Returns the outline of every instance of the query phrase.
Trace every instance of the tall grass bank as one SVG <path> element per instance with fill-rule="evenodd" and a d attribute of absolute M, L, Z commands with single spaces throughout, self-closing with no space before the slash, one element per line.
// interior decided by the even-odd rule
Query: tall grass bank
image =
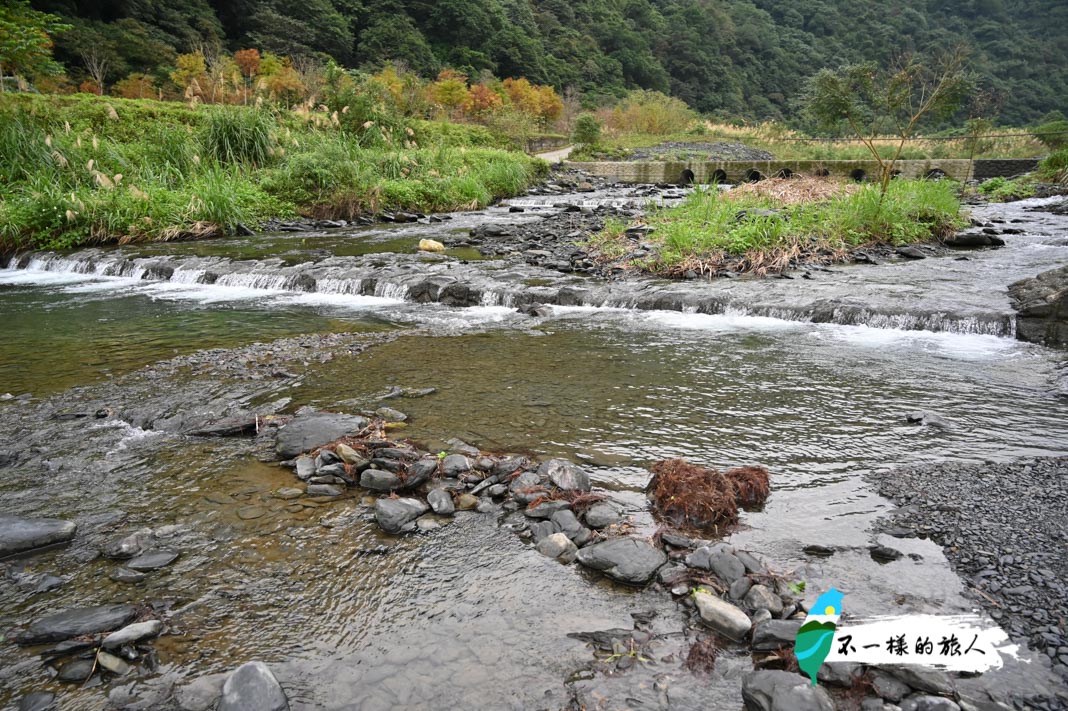
<path fill-rule="evenodd" d="M 616 262 L 636 270 L 673 277 L 691 272 L 713 276 L 727 272 L 777 273 L 804 262 L 830 263 L 844 261 L 853 249 L 876 243 L 900 245 L 946 237 L 962 225 L 956 184 L 949 181 L 895 180 L 884 196 L 877 185 L 864 185 L 811 178 L 770 179 L 722 191 L 715 185 L 699 188 L 678 206 L 652 212 L 643 226 L 611 221 L 602 232 L 592 238 L 590 245 L 601 260 Z"/>
<path fill-rule="evenodd" d="M 9 95 L 0 97 L 0 253 L 22 248 L 68 248 L 93 243 L 162 240 L 219 235 L 275 217 L 308 216 L 350 218 L 383 210 L 443 211 L 480 208 L 497 199 L 521 193 L 547 169 L 544 163 L 519 153 L 488 147 L 484 131 L 442 130 L 434 124 L 414 122 L 384 130 L 374 125 L 349 126 L 335 116 L 313 112 L 273 112 L 256 107 L 190 106 L 150 101 L 78 96 L 72 97 Z"/>

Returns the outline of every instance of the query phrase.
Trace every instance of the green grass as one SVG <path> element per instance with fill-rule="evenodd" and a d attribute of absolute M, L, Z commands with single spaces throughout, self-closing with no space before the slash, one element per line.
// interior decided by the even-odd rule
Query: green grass
<path fill-rule="evenodd" d="M 993 201 L 1006 202 L 1022 199 L 1034 196 L 1036 188 L 1036 180 L 1032 175 L 1013 179 L 1001 177 L 995 177 L 983 182 L 976 187 L 977 192 Z"/>
<path fill-rule="evenodd" d="M 938 238 L 961 226 L 956 186 L 946 181 L 898 181 L 893 182 L 886 196 L 881 201 L 877 185 L 863 185 L 851 194 L 841 194 L 828 200 L 797 205 L 785 205 L 765 196 L 722 193 L 714 187 L 698 190 L 678 206 L 653 212 L 646 222 L 656 230 L 647 238 L 657 256 L 628 261 L 631 266 L 644 271 L 674 277 L 691 270 L 713 274 L 727 269 L 760 273 L 777 272 L 804 261 L 840 262 L 851 249 L 873 243 L 901 245 Z M 588 245 L 604 259 L 615 260 L 629 253 L 630 246 L 623 223 L 609 223 L 605 231 L 593 238 Z"/>
<path fill-rule="evenodd" d="M 238 224 L 253 226 L 265 219 L 303 214 L 316 217 L 349 217 L 386 210 L 437 211 L 480 208 L 494 200 L 520 193 L 545 174 L 548 165 L 525 155 L 490 147 L 496 140 L 480 127 L 419 124 L 395 141 L 367 140 L 356 132 L 320 117 L 270 112 L 251 107 L 199 106 L 82 96 L 8 95 L 0 97 L 0 253 L 26 248 L 69 248 L 91 243 L 174 239 L 181 236 L 204 236 L 233 231 Z"/>

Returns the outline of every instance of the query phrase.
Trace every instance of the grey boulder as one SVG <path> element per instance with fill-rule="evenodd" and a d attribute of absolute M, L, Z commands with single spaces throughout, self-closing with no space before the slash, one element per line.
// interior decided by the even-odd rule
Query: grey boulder
<path fill-rule="evenodd" d="M 452 515 L 455 511 L 455 505 L 450 494 L 442 489 L 435 489 L 427 495 L 428 502 L 431 508 L 436 514 L 445 516 Z"/>
<path fill-rule="evenodd" d="M 554 486 L 563 490 L 590 491 L 590 480 L 588 474 L 582 469 L 570 461 L 562 459 L 550 459 L 539 466 L 538 474 L 544 478 L 548 478 Z"/>
<path fill-rule="evenodd" d="M 217 711 L 288 711 L 289 707 L 288 699 L 277 680 L 266 665 L 260 662 L 248 662 L 237 669 L 225 682 L 221 699 Z"/>
<path fill-rule="evenodd" d="M 6 556 L 49 545 L 69 541 L 74 537 L 77 527 L 75 523 L 53 518 L 21 518 L 9 516 L 0 516 L 0 557 Z"/>
<path fill-rule="evenodd" d="M 751 711 L 834 711 L 835 707 L 827 692 L 820 687 L 811 685 L 810 680 L 798 674 L 775 670 L 760 670 L 744 675 L 742 685 L 742 692 L 745 708 Z"/>
<path fill-rule="evenodd" d="M 603 572 L 607 576 L 619 582 L 631 585 L 643 585 L 652 580 L 658 569 L 667 562 L 667 557 L 663 552 L 645 541 L 632 538 L 619 538 L 588 546 L 580 550 L 577 556 L 578 562 L 586 567 Z"/>
<path fill-rule="evenodd" d="M 105 648 L 113 648 L 145 639 L 158 636 L 162 630 L 163 626 L 162 622 L 158 620 L 151 620 L 143 622 L 131 624 L 105 637 L 101 644 Z"/>
<path fill-rule="evenodd" d="M 428 511 L 429 506 L 421 500 L 409 498 L 379 498 L 375 505 L 375 517 L 380 527 L 387 532 L 397 534 L 416 530 L 415 520 Z"/>
<path fill-rule="evenodd" d="M 278 431 L 276 442 L 276 452 L 281 459 L 291 459 L 303 453 L 329 443 L 342 437 L 359 431 L 366 427 L 368 422 L 364 417 L 332 413 L 314 413 L 306 415 L 299 415 Z"/>
<path fill-rule="evenodd" d="M 746 613 L 738 607 L 707 592 L 696 592 L 694 596 L 694 601 L 701 619 L 706 625 L 732 639 L 737 640 L 742 640 L 752 627 L 752 622 Z"/>

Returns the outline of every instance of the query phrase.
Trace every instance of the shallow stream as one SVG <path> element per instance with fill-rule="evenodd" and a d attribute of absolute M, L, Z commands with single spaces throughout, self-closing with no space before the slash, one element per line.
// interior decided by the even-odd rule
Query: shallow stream
<path fill-rule="evenodd" d="M 922 541 L 892 542 L 911 556 L 885 565 L 871 559 L 872 523 L 889 508 L 864 480 L 870 471 L 935 460 L 1003 460 L 1068 452 L 1068 402 L 1056 394 L 1061 354 L 1011 339 L 1011 329 L 968 328 L 965 320 L 976 313 L 1007 317 L 1006 283 L 1061 264 L 1068 255 L 1068 221 L 1018 205 L 983 208 L 983 216 L 1022 222 L 1004 249 L 909 263 L 836 268 L 823 280 L 712 286 L 751 304 L 775 301 L 786 310 L 812 298 L 874 299 L 868 324 L 815 323 L 796 314 L 777 319 L 737 309 L 724 313 L 554 305 L 548 318 L 526 318 L 505 305 L 458 308 L 407 301 L 405 292 L 345 288 L 298 290 L 279 282 L 219 278 L 211 284 L 106 268 L 116 249 L 40 258 L 28 269 L 0 269 L 0 392 L 33 397 L 0 402 L 0 432 L 37 447 L 34 459 L 0 470 L 0 492 L 6 514 L 62 516 L 80 523 L 75 544 L 13 563 L 0 593 L 0 630 L 65 607 L 130 601 L 164 609 L 173 633 L 157 641 L 158 663 L 141 688 L 183 683 L 257 658 L 275 668 L 296 709 L 391 708 L 561 708 L 568 700 L 566 681 L 593 660 L 589 648 L 566 633 L 631 626 L 630 612 L 655 609 L 669 637 L 684 628 L 675 605 L 663 592 L 626 590 L 542 557 L 486 515 L 467 513 L 432 533 L 396 539 L 379 532 L 358 495 L 325 504 L 279 499 L 273 493 L 297 482 L 289 471 L 260 461 L 265 445 L 241 440 L 199 440 L 144 429 L 117 419 L 48 420 L 49 414 L 122 406 L 180 410 L 223 396 L 255 405 L 284 399 L 287 411 L 306 404 L 338 412 L 373 408 L 392 386 L 436 389 L 430 396 L 386 402 L 412 416 L 405 435 L 432 448 L 455 436 L 486 450 L 570 457 L 589 465 L 595 484 L 626 504 L 640 534 L 655 531 L 643 493 L 651 461 L 674 456 L 713 466 L 762 464 L 772 472 L 773 494 L 762 512 L 748 513 L 730 539 L 819 591 L 833 585 L 846 592 L 846 611 L 859 615 L 972 610 L 938 546 Z M 278 270 L 349 256 L 396 265 L 420 238 L 478 222 L 468 214 L 448 223 L 201 244 L 163 245 L 122 252 L 123 258 L 255 260 L 257 275 L 269 273 L 282 244 L 296 244 Z M 187 369 L 156 378 L 142 367 L 207 348 L 231 348 L 301 334 L 418 329 L 356 355 L 308 365 L 299 377 L 233 382 Z M 114 564 L 92 554 L 102 541 L 141 527 L 162 528 L 162 540 L 183 553 L 178 562 L 134 586 L 109 580 Z M 727 654 L 711 678 L 693 681 L 676 658 L 665 657 L 608 688 L 622 699 L 651 678 L 692 686 L 706 708 L 736 708 L 747 657 Z M 61 692 L 64 709 L 104 709 L 106 690 L 52 683 L 38 659 L 13 645 L 0 642 L 0 707 L 32 688 Z M 1038 661 L 998 671 L 994 685 L 1054 690 L 1053 676 Z M 907 313 L 910 302 L 922 313 L 944 313 L 943 330 L 926 330 L 886 314 Z M 950 424 L 944 428 L 907 424 L 905 414 L 917 410 L 934 411 Z M 33 576 L 47 571 L 66 579 L 54 592 L 32 593 Z M 812 559 L 801 550 L 812 543 L 843 548 L 832 558 Z M 481 217 L 505 220 L 501 209 Z"/>

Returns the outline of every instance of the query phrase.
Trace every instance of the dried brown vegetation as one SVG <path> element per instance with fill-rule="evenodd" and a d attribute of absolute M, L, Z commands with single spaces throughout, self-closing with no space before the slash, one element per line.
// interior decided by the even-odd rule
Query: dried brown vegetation
<path fill-rule="evenodd" d="M 736 522 L 739 506 L 757 506 L 762 505 L 770 490 L 767 470 L 757 467 L 741 467 L 724 474 L 714 469 L 697 466 L 679 458 L 657 461 L 651 468 L 653 475 L 645 491 L 653 502 L 655 512 L 664 520 L 675 526 L 694 529 L 708 529 Z"/>
<path fill-rule="evenodd" d="M 683 666 L 695 674 L 710 674 L 714 669 L 719 652 L 718 648 L 713 637 L 709 636 L 694 643 L 690 648 Z"/>

